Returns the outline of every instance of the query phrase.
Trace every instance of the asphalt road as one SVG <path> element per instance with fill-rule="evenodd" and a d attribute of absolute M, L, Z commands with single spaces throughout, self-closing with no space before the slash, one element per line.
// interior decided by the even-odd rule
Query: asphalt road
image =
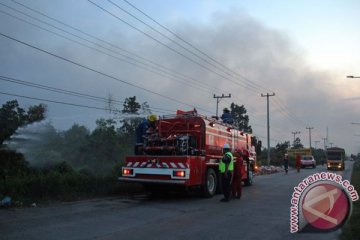
<path fill-rule="evenodd" d="M 299 233 L 291 234 L 289 230 L 290 198 L 293 192 L 293 187 L 310 174 L 317 172 L 326 171 L 325 167 L 319 166 L 315 169 L 302 169 L 300 173 L 291 170 L 287 176 L 282 173 L 256 177 L 254 186 L 244 188 L 242 200 L 233 200 L 227 203 L 220 202 L 221 194 L 207 200 L 197 195 L 173 195 L 156 198 L 150 198 L 144 195 L 140 196 L 109 198 L 56 204 L 31 208 L 0 210 L 0 239 L 68 239 L 99 239 L 103 240 L 118 239 L 237 239 L 307 239 L 325 240 L 337 239 L 340 231 L 323 234 L 317 234 Z M 345 179 L 350 179 L 350 162 L 347 162 L 347 168 L 341 173 Z"/>

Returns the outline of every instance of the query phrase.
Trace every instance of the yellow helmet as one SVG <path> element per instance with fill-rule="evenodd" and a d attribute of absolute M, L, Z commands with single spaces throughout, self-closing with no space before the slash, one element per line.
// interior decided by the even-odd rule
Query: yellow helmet
<path fill-rule="evenodd" d="M 157 116 L 153 114 L 151 115 L 149 115 L 148 118 L 149 121 L 153 122 L 157 120 Z"/>

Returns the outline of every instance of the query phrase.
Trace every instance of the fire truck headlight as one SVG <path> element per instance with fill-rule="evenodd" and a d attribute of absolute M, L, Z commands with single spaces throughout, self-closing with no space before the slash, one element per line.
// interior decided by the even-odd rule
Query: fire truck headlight
<path fill-rule="evenodd" d="M 122 172 L 123 176 L 130 175 L 134 174 L 133 173 L 133 169 L 128 169 L 124 168 Z"/>
<path fill-rule="evenodd" d="M 173 172 L 173 176 L 176 177 L 185 177 L 186 173 L 185 175 L 185 171 L 180 171 L 176 170 L 174 171 Z"/>

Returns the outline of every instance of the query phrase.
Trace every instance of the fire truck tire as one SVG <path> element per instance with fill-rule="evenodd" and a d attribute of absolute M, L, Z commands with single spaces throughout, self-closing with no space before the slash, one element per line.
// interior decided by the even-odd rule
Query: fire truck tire
<path fill-rule="evenodd" d="M 251 186 L 253 183 L 253 172 L 251 171 L 250 170 L 247 178 L 244 182 L 244 185 L 247 186 Z"/>
<path fill-rule="evenodd" d="M 206 179 L 205 184 L 203 187 L 203 195 L 208 198 L 209 198 L 215 195 L 218 183 L 217 175 L 213 168 L 208 168 L 206 174 Z"/>

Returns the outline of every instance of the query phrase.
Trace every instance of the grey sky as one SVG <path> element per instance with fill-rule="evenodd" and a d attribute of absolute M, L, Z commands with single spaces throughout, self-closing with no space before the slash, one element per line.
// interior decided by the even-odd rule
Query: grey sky
<path fill-rule="evenodd" d="M 327 69 L 324 65 L 314 65 L 315 58 L 307 56 L 312 47 L 303 46 L 297 32 L 288 32 L 283 22 L 276 27 L 276 22 L 265 22 L 265 15 L 255 16 L 260 10 L 245 0 L 244 7 L 228 0 L 223 6 L 217 1 L 199 1 L 192 7 L 188 1 L 176 5 L 164 4 L 155 0 L 151 6 L 148 1 L 130 1 L 213 59 L 192 48 L 190 53 L 182 48 L 189 46 L 178 40 L 174 43 L 175 37 L 150 21 L 123 1 L 113 1 L 118 5 L 150 24 L 167 36 L 160 35 L 129 16 L 107 1 L 93 1 L 143 32 L 135 30 L 87 1 L 18 1 L 36 10 L 71 26 L 64 26 L 9 0 L 0 2 L 39 19 L 42 23 L 0 4 L 0 32 L 18 40 L 71 61 L 65 61 L 0 35 L 0 75 L 30 82 L 106 98 L 110 94 L 120 101 L 135 95 L 140 102 L 148 102 L 151 107 L 167 109 L 153 112 L 161 114 L 174 112 L 178 109 L 190 109 L 195 106 L 203 115 L 215 115 L 215 103 L 212 94 L 231 93 L 233 98 L 221 102 L 220 109 L 234 102 L 247 108 L 254 133 L 266 143 L 266 100 L 259 94 L 276 92 L 276 96 L 271 98 L 271 145 L 292 139 L 291 131 L 301 131 L 300 137 L 305 146 L 309 145 L 307 126 L 314 126 L 312 140 L 323 141 L 328 126 L 329 132 L 329 141 L 354 153 L 359 150 L 355 135 L 360 133 L 358 127 L 349 123 L 359 120 L 358 99 L 360 89 L 356 79 L 345 79 L 344 67 Z M 47 103 L 49 107 L 49 118 L 57 128 L 66 129 L 76 122 L 93 128 L 96 118 L 110 116 L 105 111 Z M 1 92 L 105 108 L 106 103 L 61 94 L 1 81 Z M 334 50 L 342 46 L 349 48 L 350 41 L 340 42 L 334 28 Z M 336 28 L 353 30 L 346 19 L 342 19 Z M 22 105 L 29 106 L 42 101 L 17 98 Z M 58 34 L 54 34 L 9 16 L 5 12 Z M 284 13 L 295 26 L 299 26 L 299 20 Z M 16 98 L 0 94 L 1 103 Z M 321 27 L 308 25 L 309 31 L 314 34 L 317 27 L 320 35 Z M 353 45 L 354 55 L 359 53 L 358 46 Z M 329 53 L 324 59 L 336 58 Z M 214 63 L 213 58 L 228 69 Z M 309 36 L 304 36 L 304 41 L 309 41 Z M 347 73 L 356 75 L 356 70 Z M 343 64 L 346 60 L 337 59 Z M 45 22 L 57 27 L 48 26 Z M 311 24 L 308 19 L 304 23 Z M 280 4 L 274 4 L 274 9 Z M 82 33 L 73 29 L 80 29 Z"/>

